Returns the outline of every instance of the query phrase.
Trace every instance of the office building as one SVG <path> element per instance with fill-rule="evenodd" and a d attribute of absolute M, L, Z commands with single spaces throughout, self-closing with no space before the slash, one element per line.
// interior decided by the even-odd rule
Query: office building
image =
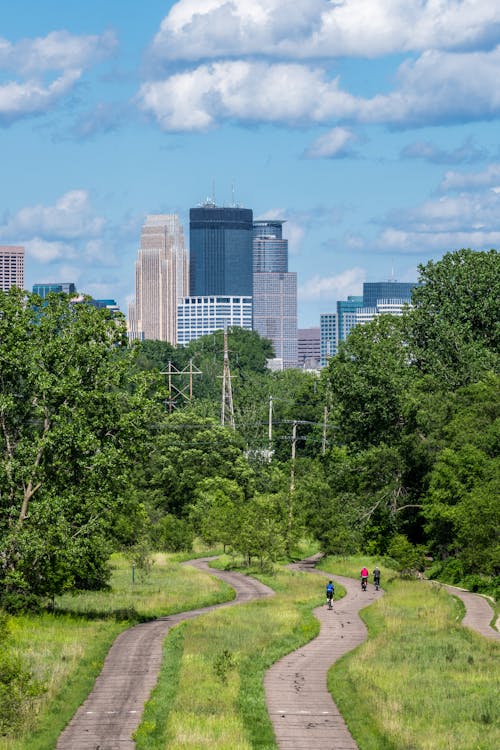
<path fill-rule="evenodd" d="M 318 369 L 320 361 L 320 327 L 312 327 L 310 328 L 299 328 L 297 332 L 298 350 L 298 366 L 307 369 Z"/>
<path fill-rule="evenodd" d="M 376 307 L 379 300 L 403 300 L 407 302 L 411 302 L 411 294 L 412 290 L 417 284 L 413 282 L 400 282 L 388 280 L 381 282 L 365 282 L 363 285 L 363 307 Z"/>
<path fill-rule="evenodd" d="M 297 273 L 254 273 L 253 318 L 253 329 L 258 332 L 260 336 L 271 340 L 276 358 L 282 360 L 282 369 L 297 368 Z"/>
<path fill-rule="evenodd" d="M 297 367 L 298 362 L 297 341 L 297 275 L 288 271 L 288 240 L 282 237 L 283 220 L 259 220 L 254 222 L 253 257 L 253 328 L 263 337 L 268 339 L 272 342 L 275 354 L 274 368 L 285 369 Z"/>
<path fill-rule="evenodd" d="M 25 251 L 23 246 L 0 245 L 0 290 L 7 291 L 12 287 L 17 287 L 24 290 L 24 273 Z"/>
<path fill-rule="evenodd" d="M 189 277 L 189 296 L 200 297 L 217 295 L 250 297 L 252 293 L 252 268 L 253 214 L 252 210 L 239 207 L 219 207 L 214 202 L 208 201 L 202 206 L 190 209 L 190 254 Z"/>
<path fill-rule="evenodd" d="M 135 300 L 129 305 L 128 327 L 130 339 L 154 339 L 168 341 L 174 346 L 177 342 L 177 304 L 188 292 L 188 263 L 182 227 L 176 214 L 148 215 L 141 233 L 141 244 L 135 266 Z"/>
<path fill-rule="evenodd" d="M 252 298 L 248 296 L 185 296 L 177 306 L 177 343 L 184 345 L 205 335 L 211 334 L 215 331 L 234 326 L 250 330 L 252 329 Z"/>
<path fill-rule="evenodd" d="M 275 272 L 280 273 L 288 272 L 288 240 L 282 238 L 282 227 L 284 222 L 280 220 L 258 220 L 253 223 L 254 230 L 253 243 L 253 273 Z"/>
<path fill-rule="evenodd" d="M 410 282 L 383 281 L 385 282 L 364 282 L 362 296 L 350 296 L 345 300 L 337 300 L 337 313 L 322 315 L 321 334 L 321 366 L 325 366 L 328 358 L 335 355 L 338 351 L 339 343 L 347 339 L 350 331 L 353 327 L 370 321 L 382 314 L 402 315 L 405 307 L 411 304 L 411 291 L 417 284 Z"/>
<path fill-rule="evenodd" d="M 321 367 L 325 367 L 327 364 L 329 359 L 334 356 L 337 350 L 337 313 L 325 313 L 320 315 L 320 363 Z"/>
<path fill-rule="evenodd" d="M 53 283 L 35 283 L 32 288 L 33 293 L 44 299 L 51 293 L 76 294 L 76 285 L 72 282 L 55 282 Z"/>

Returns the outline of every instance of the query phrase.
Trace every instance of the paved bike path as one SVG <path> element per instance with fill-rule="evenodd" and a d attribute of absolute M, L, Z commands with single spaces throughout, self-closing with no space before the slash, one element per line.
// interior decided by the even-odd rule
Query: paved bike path
<path fill-rule="evenodd" d="M 101 673 L 96 680 L 92 691 L 60 736 L 55 750 L 132 750 L 136 746 L 131 736 L 140 723 L 145 703 L 156 684 L 162 661 L 162 648 L 164 639 L 171 627 L 185 620 L 191 619 L 221 607 L 230 606 L 269 596 L 274 593 L 271 589 L 258 581 L 241 574 L 209 568 L 208 562 L 214 558 L 203 558 L 185 563 L 229 583 L 236 593 L 236 598 L 228 602 L 165 617 L 130 628 L 117 637 L 107 656 Z"/>
<path fill-rule="evenodd" d="M 384 594 L 369 583 L 367 592 L 361 592 L 360 583 L 351 578 L 329 574 L 313 569 L 319 557 L 315 556 L 289 567 L 298 570 L 312 572 L 338 582 L 346 589 L 346 596 L 334 602 L 333 611 L 324 605 L 315 609 L 314 614 L 321 623 L 320 633 L 316 639 L 278 661 L 267 671 L 264 682 L 268 709 L 280 750 L 356 750 L 357 746 L 331 696 L 327 689 L 327 673 L 332 664 L 344 654 L 361 644 L 367 638 L 367 629 L 358 614 L 359 610 L 372 603 Z M 318 581 L 319 588 L 324 585 Z"/>
<path fill-rule="evenodd" d="M 466 613 L 462 621 L 462 625 L 475 631 L 487 638 L 496 640 L 500 640 L 500 632 L 493 628 L 490 624 L 493 618 L 494 614 L 493 610 L 485 598 L 480 595 L 449 585 L 444 586 L 450 594 L 459 598 L 465 603 Z"/>

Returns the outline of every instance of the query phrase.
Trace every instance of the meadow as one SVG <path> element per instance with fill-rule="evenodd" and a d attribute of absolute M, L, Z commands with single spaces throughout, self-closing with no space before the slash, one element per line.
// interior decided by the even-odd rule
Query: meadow
<path fill-rule="evenodd" d="M 460 624 L 464 606 L 437 583 L 402 579 L 379 563 L 385 596 L 361 613 L 369 631 L 369 639 L 354 652 L 347 655 L 329 671 L 328 686 L 361 750 L 494 750 L 500 746 L 499 677 L 499 644 L 475 634 Z M 366 563 L 370 572 L 378 560 L 367 558 L 326 558 L 319 564 L 324 571 L 357 577 L 362 564 Z"/>
<path fill-rule="evenodd" d="M 56 597 L 54 611 L 41 614 L 16 616 L 9 619 L 9 648 L 14 656 L 20 656 L 40 688 L 40 694 L 26 700 L 19 713 L 17 725 L 10 735 L 0 736 L 0 750 L 52 750 L 61 731 L 88 694 L 101 669 L 105 656 L 118 633 L 139 621 L 234 599 L 234 591 L 224 583 L 193 568 L 181 565 L 182 556 L 157 554 L 154 559 L 150 574 L 145 578 L 136 570 L 133 583 L 130 563 L 121 555 L 113 556 L 111 586 L 107 592 L 82 592 L 78 594 Z"/>
<path fill-rule="evenodd" d="M 331 668 L 327 684 L 361 750 L 496 750 L 500 745 L 500 729 L 497 703 L 499 646 L 462 627 L 463 605 L 436 583 L 402 579 L 377 559 L 363 558 L 325 558 L 318 566 L 328 573 L 357 577 L 365 562 L 370 570 L 379 562 L 385 596 L 361 612 L 370 632 L 368 641 Z M 191 750 L 207 747 L 219 750 L 277 750 L 266 707 L 263 680 L 265 672 L 274 661 L 315 637 L 319 627 L 311 611 L 323 601 L 323 579 L 277 566 L 272 574 L 243 568 L 275 590 L 274 597 L 214 611 L 172 629 L 165 641 L 163 667 L 136 734 L 137 750 Z M 26 658 L 37 680 L 44 685 L 43 697 L 33 700 L 16 736 L 0 738 L 0 750 L 52 750 L 63 727 L 86 696 L 116 635 L 134 622 L 231 599 L 234 594 L 225 584 L 191 567 L 181 565 L 182 556 L 157 555 L 150 574 L 143 579 L 136 570 L 133 584 L 130 564 L 121 556 L 114 557 L 111 590 L 56 598 L 56 611 L 35 616 L 20 616 L 10 619 L 11 646 Z M 235 563 L 223 555 L 216 563 L 218 568 Z M 337 586 L 336 596 L 344 592 Z"/>

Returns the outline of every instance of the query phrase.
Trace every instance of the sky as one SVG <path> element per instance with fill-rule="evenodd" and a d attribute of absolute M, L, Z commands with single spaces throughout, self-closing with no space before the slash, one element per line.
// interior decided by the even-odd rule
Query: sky
<path fill-rule="evenodd" d="M 189 238 L 189 209 L 213 197 L 219 206 L 236 204 L 253 209 L 254 218 L 282 218 L 289 243 L 289 270 L 298 273 L 298 326 L 318 326 L 320 314 L 334 311 L 336 301 L 361 292 L 363 281 L 417 281 L 418 266 L 459 248 L 487 249 L 500 247 L 500 2 L 489 0 L 159 0 L 86 0 L 85 4 L 60 0 L 18 0 L 0 3 L 0 243 L 26 246 L 26 288 L 40 282 L 75 281 L 79 290 L 100 298 L 115 298 L 124 313 L 134 293 L 134 268 L 142 224 L 148 213 L 177 213 Z"/>

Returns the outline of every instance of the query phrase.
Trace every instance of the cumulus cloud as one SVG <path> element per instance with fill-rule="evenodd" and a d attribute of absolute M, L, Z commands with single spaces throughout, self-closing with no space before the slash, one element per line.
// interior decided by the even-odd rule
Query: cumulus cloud
<path fill-rule="evenodd" d="M 40 114 L 50 108 L 67 94 L 74 86 L 80 77 L 80 71 L 71 70 L 65 73 L 46 86 L 34 80 L 26 82 L 10 82 L 0 86 L 0 123 L 9 124 L 13 121 L 29 115 Z"/>
<path fill-rule="evenodd" d="M 62 30 L 52 32 L 45 36 L 32 39 L 23 39 L 14 45 L 5 39 L 0 38 L 0 68 L 11 70 L 26 76 L 38 75 L 47 71 L 70 70 L 80 70 L 96 63 L 112 54 L 117 46 L 117 40 L 114 32 L 108 31 L 100 35 L 74 35 L 66 31 Z"/>
<path fill-rule="evenodd" d="M 500 6 L 488 0 L 178 0 L 163 20 L 152 46 L 153 55 L 158 59 L 198 60 L 247 55 L 261 55 L 291 59 L 328 58 L 350 56 L 370 58 L 390 54 L 429 49 L 483 49 L 491 46 L 500 29 Z"/>
<path fill-rule="evenodd" d="M 45 263 L 51 263 L 55 261 L 70 259 L 76 257 L 76 250 L 71 244 L 57 241 L 49 241 L 36 237 L 25 242 L 24 244 L 27 255 L 40 262 Z"/>
<path fill-rule="evenodd" d="M 495 187 L 500 186 L 500 163 L 491 163 L 483 171 L 472 173 L 466 173 L 455 171 L 447 171 L 439 187 L 440 191 L 444 192 L 455 191 L 470 191 L 481 190 L 488 187 Z"/>
<path fill-rule="evenodd" d="M 66 31 L 54 31 L 43 37 L 32 39 L 24 39 L 14 44 L 0 37 L 0 68 L 22 78 L 13 80 L 0 84 L 0 124 L 7 125 L 23 117 L 42 114 L 51 109 L 72 90 L 81 77 L 84 70 L 90 66 L 110 55 L 116 47 L 116 38 L 114 32 L 106 32 L 101 35 L 76 36 Z"/>
<path fill-rule="evenodd" d="M 53 206 L 37 205 L 23 208 L 7 220 L 0 228 L 0 236 L 5 236 L 25 238 L 42 237 L 46 240 L 65 239 L 90 238 L 101 233 L 104 227 L 105 222 L 102 217 L 95 216 L 91 205 L 89 193 L 84 190 L 72 190 L 61 196 Z"/>
<path fill-rule="evenodd" d="M 497 83 L 500 77 L 500 46 L 491 51 L 462 54 L 433 51 L 424 52 L 418 59 L 405 61 L 398 70 L 397 85 L 393 91 L 370 98 L 356 97 L 342 89 L 340 77 L 331 78 L 324 68 L 292 63 L 274 63 L 247 61 L 226 61 L 200 65 L 196 68 L 177 73 L 165 79 L 145 82 L 138 93 L 138 106 L 155 118 L 163 130 L 200 131 L 212 127 L 222 120 L 298 125 L 326 123 L 367 123 L 403 127 L 492 119 L 500 115 L 500 90 Z"/>
<path fill-rule="evenodd" d="M 384 227 L 376 241 L 376 249 L 382 252 L 390 252 L 394 251 L 420 254 L 425 251 L 434 252 L 446 252 L 462 247 L 472 247 L 478 249 L 488 249 L 499 245 L 500 237 L 500 165 L 494 163 L 487 169 L 477 174 L 460 174 L 456 172 L 449 172 L 445 180 L 450 193 L 426 201 L 410 209 L 391 212 L 383 221 Z"/>
<path fill-rule="evenodd" d="M 298 288 L 298 298 L 302 302 L 321 300 L 329 301 L 337 299 L 342 299 L 351 294 L 359 293 L 359 289 L 366 279 L 366 272 L 363 268 L 355 267 L 348 269 L 337 275 L 328 277 L 322 277 L 318 275 L 313 276 Z"/>
<path fill-rule="evenodd" d="M 305 156 L 312 159 L 325 158 L 342 158 L 348 156 L 353 156 L 355 153 L 353 145 L 359 141 L 358 136 L 350 130 L 342 127 L 336 127 L 316 139 L 305 152 Z"/>

